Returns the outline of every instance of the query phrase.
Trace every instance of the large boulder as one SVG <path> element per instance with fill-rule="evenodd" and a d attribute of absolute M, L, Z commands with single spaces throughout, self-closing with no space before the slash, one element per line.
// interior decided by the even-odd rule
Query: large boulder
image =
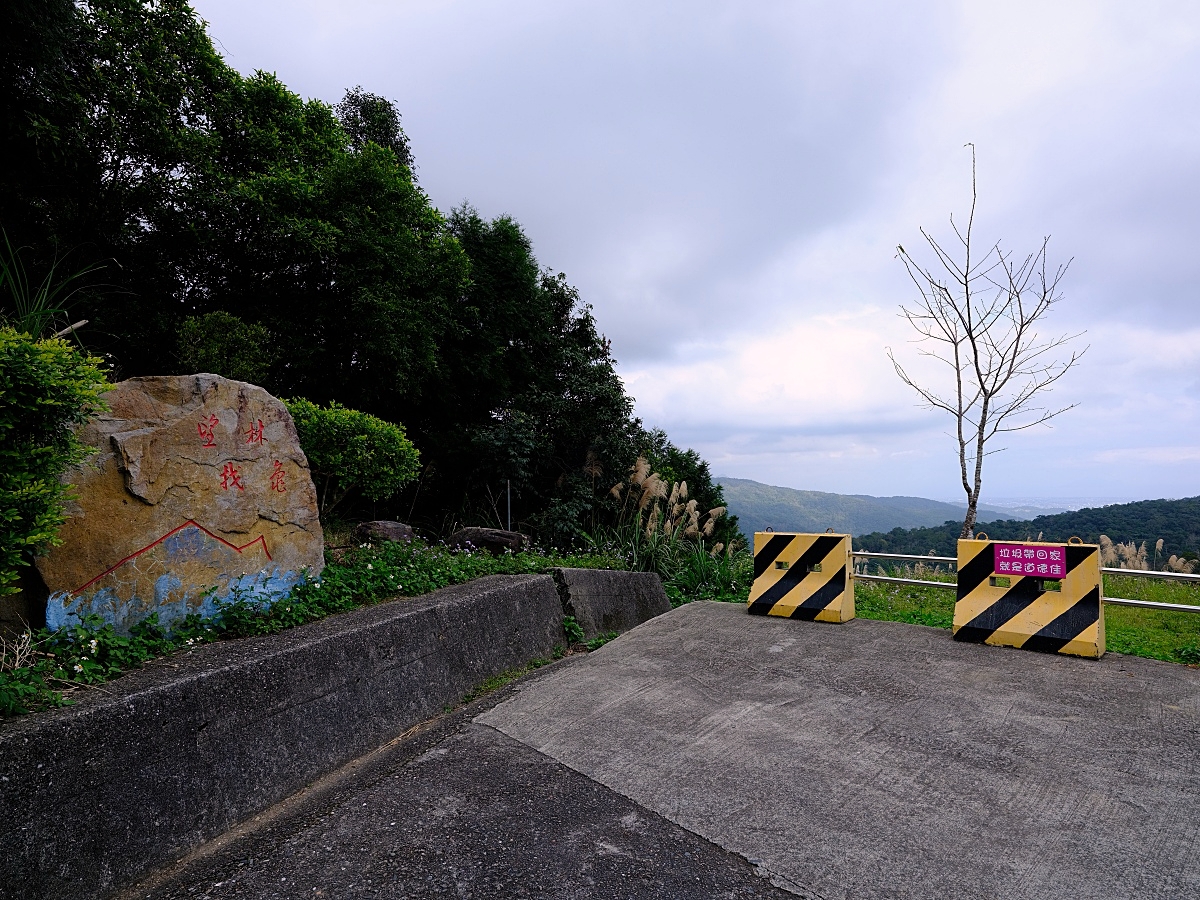
<path fill-rule="evenodd" d="M 452 534 L 447 543 L 452 549 L 465 550 L 485 549 L 494 554 L 498 555 L 506 551 L 519 552 L 529 546 L 529 538 L 523 534 L 506 530 L 482 527 L 465 527 Z"/>
<path fill-rule="evenodd" d="M 372 543 L 377 542 L 399 542 L 408 543 L 412 542 L 415 536 L 414 531 L 411 526 L 399 522 L 387 520 L 376 520 L 360 523 L 355 530 L 355 535 L 360 541 Z"/>
<path fill-rule="evenodd" d="M 155 611 L 168 627 L 189 613 L 214 614 L 217 601 L 238 598 L 267 605 L 285 594 L 300 580 L 323 569 L 323 539 L 312 478 L 292 420 L 284 405 L 261 388 L 209 374 L 136 378 L 122 382 L 104 396 L 111 410 L 86 425 L 79 437 L 98 452 L 66 476 L 74 491 L 59 545 L 36 562 L 47 589 L 46 625 L 55 630 L 95 613 L 123 632 Z"/>

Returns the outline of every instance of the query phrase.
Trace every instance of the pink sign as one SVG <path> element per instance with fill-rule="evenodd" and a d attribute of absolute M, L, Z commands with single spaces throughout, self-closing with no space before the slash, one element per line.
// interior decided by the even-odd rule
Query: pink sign
<path fill-rule="evenodd" d="M 1056 546 L 995 543 L 994 548 L 994 572 L 998 574 L 1009 574 L 1031 576 L 1039 576 L 1051 579 L 1063 579 L 1066 573 L 1065 547 Z"/>

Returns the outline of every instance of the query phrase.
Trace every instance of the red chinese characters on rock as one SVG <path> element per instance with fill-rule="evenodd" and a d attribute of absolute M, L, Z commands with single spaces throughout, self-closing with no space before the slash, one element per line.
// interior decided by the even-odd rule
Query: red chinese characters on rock
<path fill-rule="evenodd" d="M 197 425 L 197 431 L 203 442 L 201 446 L 207 448 L 214 448 L 217 446 L 215 440 L 215 428 L 219 421 L 215 415 L 211 415 L 206 419 L 200 421 Z"/>
<path fill-rule="evenodd" d="M 232 489 L 244 492 L 245 486 L 242 480 L 242 472 L 234 462 L 226 462 L 220 472 L 220 481 L 222 489 L 228 491 Z M 203 442 L 202 446 L 216 448 L 215 429 L 219 422 L 217 415 L 211 415 L 197 423 L 197 431 Z M 248 428 L 243 433 L 246 445 L 262 445 L 266 443 L 265 428 L 262 418 L 251 421 Z M 270 490 L 281 493 L 287 492 L 286 475 L 281 461 L 274 459 L 272 471 L 269 477 Z"/>
<path fill-rule="evenodd" d="M 241 474 L 237 467 L 231 462 L 227 462 L 220 473 L 221 485 L 224 490 L 228 490 L 232 487 L 236 487 L 239 491 L 243 491 L 244 487 L 241 482 Z"/>
<path fill-rule="evenodd" d="M 244 433 L 246 436 L 246 444 L 257 444 L 262 445 L 264 442 L 264 428 L 262 420 L 260 419 L 255 423 L 251 423 L 249 429 Z"/>

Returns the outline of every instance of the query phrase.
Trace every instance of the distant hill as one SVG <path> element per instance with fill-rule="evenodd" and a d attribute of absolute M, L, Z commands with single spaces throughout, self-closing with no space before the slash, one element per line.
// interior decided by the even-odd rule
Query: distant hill
<path fill-rule="evenodd" d="M 743 534 L 750 536 L 769 527 L 777 531 L 823 532 L 828 528 L 855 535 L 886 531 L 897 528 L 915 528 L 937 526 L 956 518 L 961 522 L 966 507 L 923 498 L 902 496 L 878 497 L 863 495 L 845 495 L 772 486 L 745 479 L 717 477 L 716 481 L 723 486 L 725 499 L 731 513 L 737 515 Z M 981 507 L 981 520 L 1020 518 L 1010 510 Z"/>
<path fill-rule="evenodd" d="M 1102 533 L 1116 542 L 1146 542 L 1150 549 L 1159 538 L 1164 540 L 1164 556 L 1193 554 L 1200 550 L 1200 496 L 1177 500 L 1151 500 L 1105 506 L 1036 517 L 1031 520 L 990 521 L 982 528 L 991 539 L 1012 540 L 1033 540 L 1062 541 L 1076 535 L 1088 543 L 1096 543 Z M 927 553 L 932 550 L 938 555 L 956 555 L 956 543 L 961 527 L 960 520 L 947 522 L 936 527 L 882 529 L 857 538 L 854 543 L 856 549 L 878 552 Z"/>

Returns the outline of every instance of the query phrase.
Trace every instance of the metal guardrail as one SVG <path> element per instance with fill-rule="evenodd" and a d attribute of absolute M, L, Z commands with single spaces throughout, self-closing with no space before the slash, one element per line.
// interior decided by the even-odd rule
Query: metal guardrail
<path fill-rule="evenodd" d="M 1179 612 L 1200 613 L 1200 605 L 1179 604 L 1111 597 L 1104 597 L 1103 602 L 1107 604 Z M 1157 579 L 1171 581 L 1200 582 L 1200 574 L 1174 573 L 1149 570 L 1136 570 L 1101 568 L 1103 574 Z M 938 581 L 854 573 L 853 578 L 864 581 L 911 585 L 957 590 L 957 582 Z M 851 551 L 852 558 L 913 560 L 923 562 L 957 563 L 957 558 L 929 555 L 895 554 L 862 551 Z"/>
<path fill-rule="evenodd" d="M 1181 604 L 1110 597 L 1104 597 L 1103 602 L 1107 604 L 1173 611 L 1200 613 L 1200 605 Z"/>
<path fill-rule="evenodd" d="M 931 560 L 940 562 L 957 563 L 957 558 L 953 557 L 932 556 L 926 555 L 896 554 L 881 553 L 864 551 L 852 551 L 852 556 L 866 558 L 876 558 L 901 559 L 923 561 Z"/>
<path fill-rule="evenodd" d="M 957 590 L 957 582 L 940 582 L 885 576 L 876 576 L 856 573 L 852 577 L 857 580 L 924 586 L 937 587 L 952 590 Z"/>
<path fill-rule="evenodd" d="M 1200 574 L 1178 573 L 1148 570 L 1133 570 L 1110 568 L 1102 568 L 1101 572 L 1105 574 L 1122 575 L 1168 580 L 1200 582 Z"/>

